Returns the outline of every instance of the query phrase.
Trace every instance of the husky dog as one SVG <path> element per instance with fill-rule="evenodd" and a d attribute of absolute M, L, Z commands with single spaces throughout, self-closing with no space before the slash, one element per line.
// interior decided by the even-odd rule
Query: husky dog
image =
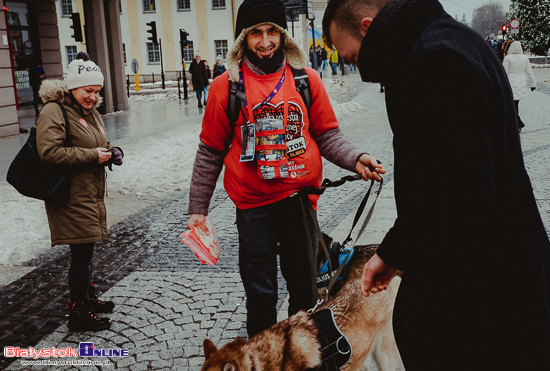
<path fill-rule="evenodd" d="M 400 277 L 395 277 L 386 290 L 364 297 L 360 290 L 360 280 L 364 265 L 375 252 L 378 245 L 369 245 L 365 246 L 356 246 L 356 256 L 352 262 L 345 282 L 337 294 L 318 309 L 330 308 L 333 312 L 336 323 L 352 346 L 352 357 L 340 370 L 369 370 L 367 356 L 371 355 L 379 370 L 397 370 L 400 358 L 392 332 L 392 315 L 395 298 L 400 281 Z M 317 337 L 319 330 L 309 314 L 302 311 L 257 334 L 248 341 L 242 338 L 238 338 L 219 349 L 207 338 L 203 343 L 205 358 L 201 371 L 259 371 L 278 370 L 293 371 L 315 369 L 322 365 L 321 346 Z"/>

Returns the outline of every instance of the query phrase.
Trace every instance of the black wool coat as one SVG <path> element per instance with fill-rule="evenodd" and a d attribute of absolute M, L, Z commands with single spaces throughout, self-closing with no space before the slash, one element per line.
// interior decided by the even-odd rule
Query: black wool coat
<path fill-rule="evenodd" d="M 204 63 L 197 63 L 196 60 L 193 60 L 189 68 L 189 72 L 192 74 L 192 79 L 193 89 L 197 90 L 201 90 L 209 85 L 209 74 L 205 67 Z"/>
<path fill-rule="evenodd" d="M 500 361 L 504 370 L 512 365 L 528 369 L 550 369 L 550 244 L 535 201 L 530 180 L 524 165 L 512 93 L 505 71 L 494 52 L 476 32 L 456 21 L 445 12 L 437 0 L 391 0 L 375 17 L 362 43 L 358 61 L 363 81 L 384 83 L 386 90 L 386 107 L 393 135 L 395 195 L 398 217 L 379 247 L 378 254 L 387 263 L 405 272 L 394 312 L 394 328 L 404 324 L 415 333 L 429 334 L 433 340 L 432 353 L 449 351 L 453 356 L 465 350 L 460 360 L 447 359 L 459 369 L 469 361 L 473 351 L 493 363 L 485 369 L 493 369 Z M 478 369 L 471 363 L 467 369 Z"/>

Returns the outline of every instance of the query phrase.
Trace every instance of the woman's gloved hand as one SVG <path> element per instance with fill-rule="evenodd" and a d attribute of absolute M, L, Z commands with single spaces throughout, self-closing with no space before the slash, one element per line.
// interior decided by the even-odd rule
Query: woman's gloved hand
<path fill-rule="evenodd" d="M 110 159 L 106 162 L 106 166 L 108 166 L 109 170 L 112 171 L 112 166 L 113 164 L 119 166 L 123 164 L 123 160 L 124 154 L 121 148 L 119 147 L 113 147 L 107 150 L 107 151 L 112 153 L 112 155 Z"/>

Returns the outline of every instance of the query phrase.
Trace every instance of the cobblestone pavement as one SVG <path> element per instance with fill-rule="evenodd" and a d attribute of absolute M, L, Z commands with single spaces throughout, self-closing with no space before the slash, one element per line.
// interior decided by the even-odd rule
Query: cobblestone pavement
<path fill-rule="evenodd" d="M 238 271 L 237 256 L 237 233 L 234 224 L 234 206 L 220 185 L 212 200 L 210 215 L 219 236 L 222 254 L 218 263 L 212 267 L 200 264 L 192 252 L 179 241 L 187 220 L 187 196 L 169 199 L 121 222 L 110 229 L 111 240 L 97 244 L 94 265 L 94 280 L 103 299 L 112 300 L 117 304 L 114 313 L 108 316 L 114 321 L 111 330 L 97 332 L 73 333 L 66 328 L 68 295 L 67 279 L 68 253 L 59 250 L 58 254 L 43 261 L 29 263 L 39 267 L 0 290 L 0 349 L 9 346 L 36 349 L 78 347 L 80 342 L 89 342 L 99 349 L 128 349 L 129 357 L 108 357 L 109 365 L 64 365 L 55 369 L 106 370 L 114 369 L 145 370 L 157 369 L 198 370 L 203 361 L 202 341 L 207 336 L 219 346 L 245 333 L 245 297 Z M 358 243 L 378 243 L 391 226 L 396 214 L 393 198 L 391 133 L 387 121 L 384 105 L 384 94 L 379 93 L 379 85 L 361 83 L 356 75 L 345 79 L 358 91 L 336 97 L 350 106 L 350 112 L 339 117 L 344 133 L 355 143 L 379 158 L 389 171 L 372 221 Z M 550 226 L 550 174 L 550 127 L 548 119 L 541 122 L 529 120 L 536 112 L 526 112 L 521 115 L 527 126 L 522 134 L 526 161 L 546 227 Z M 318 216 L 321 227 L 337 240 L 342 240 L 348 232 L 356 208 L 367 189 L 368 183 L 354 182 L 325 192 L 320 201 Z M 1 356 L 0 368 L 43 370 L 52 367 L 44 365 L 24 366 L 20 361 Z M 546 110 L 546 118 L 550 117 L 548 95 L 539 92 L 530 96 L 541 110 Z M 326 162 L 324 176 L 336 180 L 347 173 Z M 284 317 L 285 282 L 280 278 L 280 316 Z M 98 361 L 102 358 L 78 358 L 78 361 Z"/>

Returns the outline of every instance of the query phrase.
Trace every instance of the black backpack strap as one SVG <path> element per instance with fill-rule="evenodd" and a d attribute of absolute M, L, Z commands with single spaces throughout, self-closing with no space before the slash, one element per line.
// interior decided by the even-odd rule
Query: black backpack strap
<path fill-rule="evenodd" d="M 291 68 L 294 77 L 296 88 L 298 92 L 302 98 L 306 107 L 308 111 L 308 117 L 309 115 L 309 111 L 312 105 L 312 98 L 311 87 L 309 82 L 309 78 L 305 69 L 297 69 Z"/>
<path fill-rule="evenodd" d="M 229 80 L 229 89 L 227 111 L 227 115 L 229 122 L 230 129 L 230 133 L 224 149 L 223 156 L 227 154 L 231 145 L 234 135 L 235 126 L 238 119 L 241 113 L 242 103 L 245 96 L 244 91 L 244 86 L 240 83 Z"/>

